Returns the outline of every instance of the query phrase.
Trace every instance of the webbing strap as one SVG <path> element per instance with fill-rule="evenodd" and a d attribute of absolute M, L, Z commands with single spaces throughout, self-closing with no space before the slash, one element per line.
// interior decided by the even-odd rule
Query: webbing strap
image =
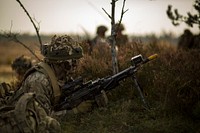
<path fill-rule="evenodd" d="M 39 66 L 43 68 L 49 77 L 53 88 L 54 99 L 54 103 L 57 103 L 60 97 L 61 93 L 61 91 L 57 81 L 56 77 L 54 73 L 49 65 L 43 62 L 39 62 L 41 63 L 38 63 Z"/>

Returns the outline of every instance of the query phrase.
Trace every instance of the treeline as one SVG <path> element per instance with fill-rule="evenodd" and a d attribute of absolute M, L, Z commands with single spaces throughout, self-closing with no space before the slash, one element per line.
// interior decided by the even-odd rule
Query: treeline
<path fill-rule="evenodd" d="M 171 42 L 171 43 L 176 45 L 178 42 L 178 38 L 180 38 L 176 36 L 172 33 L 163 33 L 160 35 L 159 36 L 153 33 L 152 34 L 138 35 L 135 34 L 129 35 L 128 36 L 130 42 L 135 42 L 135 41 L 139 42 L 148 43 L 150 41 L 161 40 L 162 42 L 162 40 Z M 37 42 L 38 38 L 37 39 L 37 35 L 29 34 L 31 33 L 24 33 L 22 34 L 17 34 L 17 36 L 19 40 L 24 41 Z M 86 35 L 82 34 L 70 34 L 70 36 L 71 36 L 79 41 L 83 41 L 88 39 L 92 39 L 91 36 Z M 40 35 L 43 43 L 50 42 L 51 38 L 55 35 L 60 35 L 58 34 L 42 34 Z M 3 33 L 0 33 L 0 41 L 6 41 L 8 40 Z"/>

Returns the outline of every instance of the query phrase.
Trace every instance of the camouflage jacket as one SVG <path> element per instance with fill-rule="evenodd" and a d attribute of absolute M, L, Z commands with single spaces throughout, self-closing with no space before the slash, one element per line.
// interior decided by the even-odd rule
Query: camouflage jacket
<path fill-rule="evenodd" d="M 14 116 L 10 118 L 8 114 L 17 114 L 16 112 L 22 112 L 18 110 L 14 110 L 14 113 L 12 109 L 2 114 L 0 111 L 0 123 L 4 123 L 2 126 L 0 131 L 5 132 L 24 132 L 28 131 L 39 132 L 61 132 L 61 128 L 59 122 L 55 119 L 51 117 L 51 114 L 53 110 L 53 103 L 55 99 L 54 97 L 52 84 L 48 75 L 47 74 L 42 72 L 35 69 L 33 69 L 26 77 L 22 83 L 20 88 L 17 90 L 15 92 L 7 101 L 7 105 L 12 106 L 18 105 L 24 108 L 26 107 L 25 111 L 24 113 L 20 113 L 21 117 L 16 117 L 20 119 L 12 120 L 15 124 L 13 126 L 12 122 L 7 122 L 1 120 L 8 119 L 12 119 L 15 115 Z M 25 97 L 29 96 L 30 93 L 35 95 L 34 96 L 32 102 L 25 102 L 28 104 L 24 104 L 23 99 L 28 99 Z M 2 110 L 8 109 L 7 107 L 3 107 Z M 10 127 L 12 129 L 7 130 L 8 128 L 6 127 Z M 26 123 L 22 125 L 20 123 Z M 24 122 L 18 122 L 20 121 L 18 120 L 22 121 Z"/>
<path fill-rule="evenodd" d="M 53 90 L 51 84 L 51 83 L 46 75 L 40 72 L 36 71 L 32 73 L 25 79 L 25 80 L 22 84 L 22 86 L 16 91 L 14 95 L 14 99 L 12 100 L 15 100 L 15 95 L 16 97 L 16 98 L 24 93 L 33 92 L 36 94 L 36 99 L 42 104 L 44 108 L 48 115 L 52 110 Z"/>

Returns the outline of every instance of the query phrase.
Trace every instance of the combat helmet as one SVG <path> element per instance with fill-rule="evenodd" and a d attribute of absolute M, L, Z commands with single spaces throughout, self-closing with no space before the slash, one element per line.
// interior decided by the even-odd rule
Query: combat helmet
<path fill-rule="evenodd" d="M 28 69 L 32 67 L 32 62 L 30 58 L 26 56 L 22 55 L 23 56 L 18 57 L 12 62 L 11 67 L 14 71 L 16 71 L 17 74 L 21 75 L 25 74 L 25 73 Z"/>
<path fill-rule="evenodd" d="M 121 22 L 119 26 L 119 23 L 116 23 L 115 25 L 115 29 L 116 27 L 118 31 L 122 31 L 126 29 L 125 28 L 123 24 Z"/>
<path fill-rule="evenodd" d="M 97 34 L 99 34 L 104 33 L 108 30 L 106 26 L 101 25 L 97 27 Z"/>
<path fill-rule="evenodd" d="M 56 36 L 53 36 L 51 42 L 46 44 L 42 45 L 41 50 L 42 55 L 44 56 L 44 60 L 48 62 L 57 63 L 59 63 L 67 61 L 70 59 L 78 59 L 82 57 L 83 56 L 83 52 L 82 48 L 79 43 L 74 40 L 69 36 L 68 35 L 58 36 L 54 35 Z"/>

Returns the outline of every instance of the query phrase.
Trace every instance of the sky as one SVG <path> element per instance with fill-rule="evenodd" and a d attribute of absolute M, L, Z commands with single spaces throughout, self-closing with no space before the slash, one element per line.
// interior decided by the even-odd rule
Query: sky
<path fill-rule="evenodd" d="M 104 25 L 108 27 L 107 35 L 111 34 L 110 33 L 111 25 L 111 21 L 107 14 L 101 9 L 104 8 L 107 13 L 111 14 L 111 0 L 20 0 L 28 11 L 31 17 L 34 18 L 35 22 L 39 27 L 40 34 L 85 34 L 85 32 L 95 36 L 96 31 L 96 27 L 100 25 Z M 123 16 L 122 22 L 125 26 L 125 33 L 128 34 L 139 35 L 150 34 L 154 33 L 154 34 L 158 35 L 164 32 L 167 33 L 173 32 L 176 35 L 180 35 L 188 26 L 183 23 L 177 27 L 173 26 L 170 20 L 167 16 L 166 12 L 168 5 L 173 5 L 173 8 L 177 8 L 180 14 L 186 15 L 187 12 L 196 13 L 193 6 L 195 0 L 126 0 L 125 6 L 124 10 L 128 10 Z M 20 33 L 27 33 L 36 34 L 34 27 L 30 20 L 24 11 L 16 0 L 0 0 L 0 32 L 9 31 Z M 121 12 L 123 3 L 123 0 L 119 0 L 116 2 L 115 15 L 115 21 L 118 22 L 121 16 Z M 200 31 L 196 25 L 195 27 L 189 29 L 194 33 L 198 33 Z"/>

